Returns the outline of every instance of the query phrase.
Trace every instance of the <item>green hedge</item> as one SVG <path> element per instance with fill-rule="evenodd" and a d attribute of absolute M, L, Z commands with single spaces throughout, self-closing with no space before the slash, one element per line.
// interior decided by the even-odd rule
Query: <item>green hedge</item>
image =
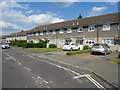
<path fill-rule="evenodd" d="M 28 42 L 21 40 L 14 40 L 10 41 L 11 43 L 10 44 L 11 46 L 15 46 L 25 48 L 46 48 L 46 43 L 47 45 L 46 41 L 41 41 L 38 43 Z"/>
<path fill-rule="evenodd" d="M 90 48 L 89 50 L 85 50 L 73 51 L 69 51 L 65 54 L 68 55 L 74 55 L 78 54 L 87 53 L 91 52 Z"/>
<path fill-rule="evenodd" d="M 57 45 L 55 44 L 51 44 L 50 43 L 49 48 L 57 48 Z"/>
<path fill-rule="evenodd" d="M 87 46 L 86 44 L 83 48 L 83 50 L 88 50 L 89 48 L 88 44 Z"/>

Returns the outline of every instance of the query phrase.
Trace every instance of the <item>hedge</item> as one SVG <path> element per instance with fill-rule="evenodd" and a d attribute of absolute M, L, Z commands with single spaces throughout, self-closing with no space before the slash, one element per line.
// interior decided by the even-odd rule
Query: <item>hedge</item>
<path fill-rule="evenodd" d="M 89 48 L 88 44 L 87 46 L 86 44 L 83 48 L 83 50 L 88 50 Z"/>
<path fill-rule="evenodd" d="M 49 48 L 57 48 L 57 45 L 55 44 L 51 44 L 50 43 Z"/>
<path fill-rule="evenodd" d="M 89 50 L 85 50 L 73 51 L 69 51 L 65 54 L 68 55 L 74 55 L 78 54 L 87 53 L 91 52 L 90 48 Z"/>

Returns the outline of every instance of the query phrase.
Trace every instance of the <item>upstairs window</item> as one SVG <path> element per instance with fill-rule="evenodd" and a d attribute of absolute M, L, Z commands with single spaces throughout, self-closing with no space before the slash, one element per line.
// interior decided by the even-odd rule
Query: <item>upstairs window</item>
<path fill-rule="evenodd" d="M 36 35 L 38 35 L 38 32 L 36 32 Z"/>
<path fill-rule="evenodd" d="M 49 33 L 49 31 L 46 31 L 46 35 L 50 34 Z"/>
<path fill-rule="evenodd" d="M 88 31 L 91 32 L 95 31 L 95 26 L 93 25 L 88 27 Z"/>
<path fill-rule="evenodd" d="M 83 32 L 83 27 L 81 25 L 79 28 L 78 26 L 77 32 Z"/>
<path fill-rule="evenodd" d="M 72 33 L 72 29 L 70 27 L 68 30 L 67 28 L 67 33 Z"/>
<path fill-rule="evenodd" d="M 56 34 L 55 30 L 54 32 L 53 30 L 52 34 Z"/>
<path fill-rule="evenodd" d="M 43 35 L 43 32 L 40 32 L 40 35 Z"/>
<path fill-rule="evenodd" d="M 59 34 L 63 34 L 64 32 L 63 28 L 62 30 L 61 28 L 59 31 Z"/>
<path fill-rule="evenodd" d="M 104 24 L 103 27 L 103 31 L 107 31 L 110 30 L 110 24 Z"/>

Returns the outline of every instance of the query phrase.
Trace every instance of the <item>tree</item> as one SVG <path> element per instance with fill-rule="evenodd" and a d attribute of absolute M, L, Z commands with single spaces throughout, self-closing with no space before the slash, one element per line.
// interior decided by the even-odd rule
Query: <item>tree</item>
<path fill-rule="evenodd" d="M 81 13 L 78 18 L 79 19 L 83 18 L 82 17 Z"/>

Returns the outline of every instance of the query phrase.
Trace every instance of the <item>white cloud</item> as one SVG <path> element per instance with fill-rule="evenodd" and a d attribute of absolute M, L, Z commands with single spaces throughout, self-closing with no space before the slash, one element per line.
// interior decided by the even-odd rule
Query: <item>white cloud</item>
<path fill-rule="evenodd" d="M 49 12 L 44 13 L 40 14 L 36 14 L 28 15 L 27 17 L 26 12 L 28 13 L 32 13 L 33 12 L 32 8 L 31 10 L 26 10 L 27 9 L 23 8 L 23 5 L 22 5 L 18 3 L 17 3 L 13 2 L 15 3 L 10 3 L 10 6 L 8 2 L 0 2 L 0 6 L 2 7 L 2 20 L 4 20 L 0 22 L 1 24 L 2 22 L 1 27 L 4 28 L 6 30 L 11 30 L 11 32 L 16 29 L 18 30 L 23 28 L 26 29 L 33 29 L 31 28 L 39 25 L 41 25 L 53 23 L 60 22 L 64 21 L 64 20 L 58 17 L 57 14 Z M 22 8 L 25 10 L 26 11 L 25 12 L 18 10 L 15 9 L 17 8 L 23 9 Z M 30 6 L 29 5 L 25 5 L 24 3 L 24 6 Z"/>
<path fill-rule="evenodd" d="M 46 13 L 46 14 L 32 15 L 27 18 L 28 23 L 32 23 L 40 25 L 52 23 L 61 22 L 65 20 L 61 19 L 60 19 L 54 16 L 56 15 L 53 13 Z"/>
<path fill-rule="evenodd" d="M 0 21 L 0 29 L 1 27 L 0 35 L 8 34 L 18 31 L 23 30 L 23 28 L 15 24 L 3 21 Z"/>
<path fill-rule="evenodd" d="M 74 3 L 80 1 L 78 0 L 52 0 L 58 3 L 56 4 L 60 5 L 58 6 L 65 8 L 63 7 L 68 7 L 74 4 Z"/>
<path fill-rule="evenodd" d="M 106 11 L 107 7 L 103 6 L 99 7 L 93 7 L 89 13 L 88 17 L 93 16 L 97 16 L 102 14 L 105 9 Z"/>
<path fill-rule="evenodd" d="M 24 9 L 28 7 L 28 6 L 23 5 L 23 6 L 13 1 L 14 2 L 0 2 L 0 6 L 3 10 L 4 9 L 16 8 L 20 8 Z"/>
<path fill-rule="evenodd" d="M 93 7 L 92 10 L 94 12 L 98 12 L 102 11 L 106 9 L 106 7 L 102 6 L 104 7 Z"/>
<path fill-rule="evenodd" d="M 4 29 L 9 29 L 7 28 L 14 30 L 21 30 L 23 28 L 15 24 L 3 21 L 0 21 L 0 29 L 1 27 L 4 31 Z"/>

